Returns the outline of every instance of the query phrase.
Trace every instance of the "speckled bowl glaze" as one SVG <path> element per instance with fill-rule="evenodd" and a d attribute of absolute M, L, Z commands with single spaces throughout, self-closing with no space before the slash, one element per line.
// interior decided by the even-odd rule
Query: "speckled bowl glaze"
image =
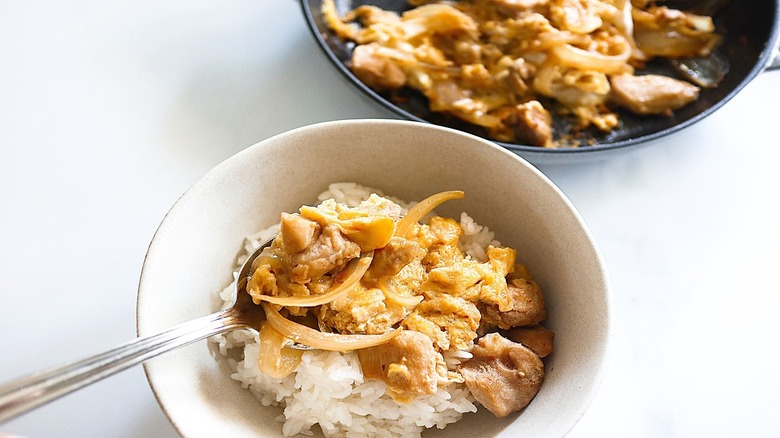
<path fill-rule="evenodd" d="M 441 214 L 455 216 L 462 210 L 496 232 L 496 239 L 518 250 L 518 260 L 527 265 L 544 290 L 550 315 L 547 326 L 556 332 L 554 353 L 546 359 L 547 377 L 538 395 L 526 409 L 501 420 L 483 409 L 442 430 L 427 431 L 424 436 L 470 437 L 565 436 L 587 409 L 602 379 L 608 347 L 610 320 L 608 281 L 603 261 L 587 227 L 573 205 L 549 179 L 518 156 L 484 139 L 448 128 L 416 122 L 385 120 L 349 120 L 311 125 L 272 137 L 248 148 L 221 163 L 195 183 L 171 208 L 153 238 L 143 268 L 138 295 L 137 324 L 139 335 L 147 335 L 170 326 L 213 312 L 218 306 L 215 294 L 231 282 L 231 273 L 244 237 L 277 222 L 281 211 L 295 211 L 300 205 L 316 203 L 316 196 L 332 182 L 354 181 L 408 200 L 418 200 L 436 192 L 455 189 L 466 191 L 466 199 L 448 202 L 436 210 Z M 264 407 L 232 378 L 225 363 L 215 358 L 205 340 L 148 361 L 144 369 L 160 405 L 178 431 L 185 437 L 281 437 L 280 409 Z"/>

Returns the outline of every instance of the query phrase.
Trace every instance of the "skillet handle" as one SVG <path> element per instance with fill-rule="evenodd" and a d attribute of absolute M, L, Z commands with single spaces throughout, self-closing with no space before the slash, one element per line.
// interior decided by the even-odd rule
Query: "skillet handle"
<path fill-rule="evenodd" d="M 771 60 L 769 62 L 766 68 L 766 70 L 775 70 L 780 69 L 780 47 L 776 47 L 773 52 L 773 56 Z"/>
<path fill-rule="evenodd" d="M 778 36 L 774 42 L 773 47 L 771 51 L 771 57 L 766 66 L 766 70 L 773 70 L 780 69 L 780 36 Z M 780 14 L 776 18 L 775 27 L 780 26 Z"/>

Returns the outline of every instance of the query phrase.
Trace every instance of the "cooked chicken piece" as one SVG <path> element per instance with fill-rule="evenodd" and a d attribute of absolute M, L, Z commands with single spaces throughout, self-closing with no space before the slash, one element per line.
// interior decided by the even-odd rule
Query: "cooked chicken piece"
<path fill-rule="evenodd" d="M 539 390 L 544 379 L 544 366 L 542 360 L 529 349 L 520 344 L 511 341 L 496 333 L 491 333 L 481 338 L 472 350 L 473 357 L 459 366 L 459 370 L 475 399 L 498 417 L 504 417 L 527 406 Z"/>
<path fill-rule="evenodd" d="M 536 282 L 522 278 L 515 278 L 509 283 L 508 288 L 511 299 L 513 303 L 512 310 L 502 312 L 496 305 L 491 305 L 485 306 L 482 315 L 482 324 L 486 327 L 492 327 L 496 326 L 503 329 L 508 329 L 512 327 L 521 326 L 533 325 L 545 320 L 547 316 L 547 312 L 545 308 L 544 298 L 540 287 Z"/>
<path fill-rule="evenodd" d="M 289 275 L 291 281 L 295 283 L 304 284 L 317 279 L 337 267 L 360 255 L 361 250 L 359 245 L 345 238 L 336 225 L 326 225 L 319 236 L 307 247 L 301 251 L 289 255 L 290 270 Z"/>
<path fill-rule="evenodd" d="M 316 222 L 304 218 L 297 214 L 281 213 L 281 230 L 280 230 L 284 251 L 289 254 L 297 253 L 310 246 L 314 241 L 321 228 Z"/>
<path fill-rule="evenodd" d="M 515 327 L 508 331 L 506 337 L 515 342 L 522 344 L 530 349 L 541 358 L 545 357 L 552 353 L 553 349 L 553 343 L 554 333 L 550 330 L 542 326 L 538 325 L 529 327 Z"/>
<path fill-rule="evenodd" d="M 380 46 L 374 42 L 370 44 L 355 46 L 350 64 L 351 69 L 359 79 L 371 88 L 380 89 L 396 89 L 402 87 L 406 82 L 406 74 L 401 67 L 390 59 L 379 54 Z"/>
<path fill-rule="evenodd" d="M 387 245 L 380 249 L 375 251 L 372 263 L 363 280 L 371 284 L 375 284 L 385 280 L 397 274 L 406 266 L 413 261 L 422 259 L 426 252 L 416 242 L 397 236 L 391 238 Z"/>
<path fill-rule="evenodd" d="M 436 351 L 430 338 L 423 334 L 415 331 L 404 330 L 385 345 L 358 350 L 362 370 L 366 378 L 381 379 L 387 383 L 387 392 L 397 402 L 406 403 L 411 402 L 417 395 L 427 395 L 435 393 L 440 380 L 446 379 L 446 368 L 442 355 Z"/>
<path fill-rule="evenodd" d="M 612 90 L 611 97 L 618 104 L 637 114 L 643 115 L 656 114 L 671 115 L 673 111 L 680 108 L 697 99 L 700 89 L 692 84 L 665 76 L 651 74 L 639 76 L 624 74 L 611 77 Z"/>
<path fill-rule="evenodd" d="M 539 102 L 534 100 L 517 106 L 518 116 L 516 123 L 515 131 L 519 139 L 528 142 L 533 145 L 544 146 L 548 146 L 552 145 L 552 116 Z"/>
<path fill-rule="evenodd" d="M 502 119 L 502 127 L 512 129 L 509 135 L 513 135 L 518 141 L 526 143 L 530 145 L 548 147 L 552 145 L 552 115 L 538 101 L 534 100 L 529 102 L 511 107 L 505 107 L 498 110 L 495 114 Z M 505 135 L 498 131 L 495 132 L 491 131 L 491 135 L 499 136 Z"/>

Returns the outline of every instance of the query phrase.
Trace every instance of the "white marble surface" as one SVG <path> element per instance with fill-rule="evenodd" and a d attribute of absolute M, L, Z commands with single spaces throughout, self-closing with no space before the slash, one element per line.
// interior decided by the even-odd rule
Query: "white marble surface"
<path fill-rule="evenodd" d="M 209 168 L 243 148 L 282 131 L 315 122 L 345 118 L 392 117 L 349 86 L 314 44 L 295 0 L 194 0 L 36 1 L 0 1 L 0 332 L 0 379 L 6 380 L 38 369 L 96 353 L 134 337 L 135 293 L 145 250 L 160 220 L 176 199 Z M 627 155 L 595 163 L 541 168 L 567 193 L 590 226 L 610 270 L 614 295 L 614 343 L 608 375 L 590 410 L 572 432 L 571 437 L 780 437 L 780 317 L 780 280 L 780 235 L 777 104 L 780 100 L 780 72 L 764 72 L 718 112 L 694 126 Z M 0 431 L 29 437 L 176 437 L 153 397 L 138 366 L 0 426 Z"/>

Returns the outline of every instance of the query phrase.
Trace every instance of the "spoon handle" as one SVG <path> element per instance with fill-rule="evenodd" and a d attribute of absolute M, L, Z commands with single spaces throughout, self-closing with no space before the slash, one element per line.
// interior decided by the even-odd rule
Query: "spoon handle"
<path fill-rule="evenodd" d="M 180 324 L 153 335 L 135 339 L 105 352 L 71 363 L 45 371 L 29 375 L 0 386 L 0 424 L 32 409 L 160 354 L 228 330 L 240 326 L 230 312 L 225 310 Z"/>

